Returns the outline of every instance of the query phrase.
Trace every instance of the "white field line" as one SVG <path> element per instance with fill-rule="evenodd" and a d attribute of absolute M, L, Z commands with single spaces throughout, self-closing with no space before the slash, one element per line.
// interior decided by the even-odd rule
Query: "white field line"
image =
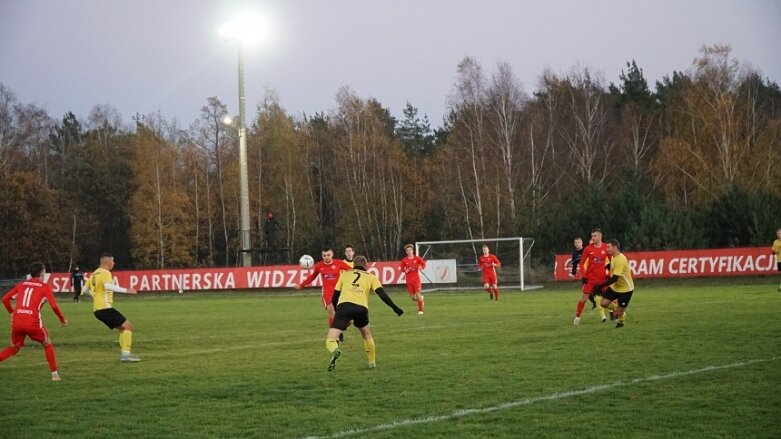
<path fill-rule="evenodd" d="M 652 375 L 627 381 L 620 381 L 609 384 L 599 385 L 581 389 L 559 392 L 547 395 L 508 402 L 488 407 L 456 410 L 448 414 L 418 418 L 404 419 L 387 423 L 361 428 L 340 431 L 324 436 L 309 436 L 305 439 L 318 439 L 335 438 L 396 429 L 415 425 L 426 424 L 460 418 L 468 416 L 488 413 L 537 403 L 590 394 L 618 387 L 630 386 L 640 383 L 671 379 L 708 372 L 727 369 L 744 367 L 756 363 L 778 361 L 781 357 L 772 357 L 774 358 L 749 360 L 723 365 L 708 366 L 703 368 L 658 375 Z"/>

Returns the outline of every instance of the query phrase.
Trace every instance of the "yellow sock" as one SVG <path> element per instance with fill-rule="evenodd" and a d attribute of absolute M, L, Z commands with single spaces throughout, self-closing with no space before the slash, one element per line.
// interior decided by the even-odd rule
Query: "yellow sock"
<path fill-rule="evenodd" d="M 338 343 L 336 339 L 333 339 L 327 338 L 326 343 L 326 347 L 329 352 L 333 352 L 338 349 Z"/>
<path fill-rule="evenodd" d="M 364 340 L 365 351 L 367 355 L 367 359 L 369 364 L 376 364 L 376 351 L 375 344 L 373 338 Z"/>
<path fill-rule="evenodd" d="M 601 304 L 602 296 L 596 294 L 595 299 L 597 309 L 601 319 L 605 319 L 606 318 L 605 309 Z"/>
<path fill-rule="evenodd" d="M 122 353 L 128 353 L 131 351 L 132 339 L 132 331 L 124 330 L 119 332 L 119 342 Z"/>
<path fill-rule="evenodd" d="M 607 308 L 611 310 L 611 311 L 615 311 L 617 308 L 617 306 L 615 302 L 611 302 L 608 306 Z"/>
<path fill-rule="evenodd" d="M 625 311 L 618 319 L 618 320 L 620 323 L 624 323 L 627 315 Z"/>

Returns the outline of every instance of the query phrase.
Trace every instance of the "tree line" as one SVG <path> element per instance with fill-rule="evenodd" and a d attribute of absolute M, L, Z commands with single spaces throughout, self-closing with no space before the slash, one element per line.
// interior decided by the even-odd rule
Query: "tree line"
<path fill-rule="evenodd" d="M 286 112 L 275 93 L 269 91 L 248 124 L 248 159 L 253 245 L 262 247 L 265 215 L 272 211 L 282 226 L 279 241 L 294 254 L 318 254 L 321 246 L 351 243 L 373 260 L 400 258 L 404 243 L 425 240 L 528 236 L 537 239 L 532 257 L 549 266 L 554 253 L 568 251 L 572 238 L 599 226 L 631 251 L 768 244 L 781 223 L 781 91 L 778 85 L 732 57 L 729 46 L 704 46 L 687 71 L 673 71 L 650 88 L 641 68 L 632 60 L 612 84 L 588 67 L 574 67 L 566 73 L 543 72 L 529 93 L 506 62 L 488 72 L 471 56 L 458 63 L 445 118 L 437 128 L 409 102 L 398 120 L 376 99 L 362 98 L 346 86 L 336 92 L 336 109 L 296 117 Z M 19 102 L 11 89 L 0 83 L 0 273 L 7 277 L 20 277 L 31 260 L 43 260 L 55 270 L 66 270 L 78 262 L 91 269 L 101 252 L 111 251 L 126 268 L 162 268 L 236 265 L 239 247 L 239 169 L 236 130 L 222 123 L 229 109 L 218 97 L 208 97 L 198 119 L 185 127 L 158 114 L 135 115 L 130 127 L 110 105 L 95 106 L 85 120 L 68 111 L 60 121 L 38 106 Z"/>

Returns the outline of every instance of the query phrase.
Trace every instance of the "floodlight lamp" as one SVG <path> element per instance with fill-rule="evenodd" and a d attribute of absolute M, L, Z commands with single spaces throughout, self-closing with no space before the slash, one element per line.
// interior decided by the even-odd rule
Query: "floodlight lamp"
<path fill-rule="evenodd" d="M 231 126 L 233 125 L 233 117 L 230 115 L 226 115 L 222 118 L 222 122 L 224 125 Z"/>
<path fill-rule="evenodd" d="M 221 37 L 227 40 L 236 40 L 244 44 L 250 44 L 260 42 L 264 37 L 267 27 L 263 19 L 259 14 L 253 13 L 247 13 L 237 18 L 221 27 L 218 32 Z"/>

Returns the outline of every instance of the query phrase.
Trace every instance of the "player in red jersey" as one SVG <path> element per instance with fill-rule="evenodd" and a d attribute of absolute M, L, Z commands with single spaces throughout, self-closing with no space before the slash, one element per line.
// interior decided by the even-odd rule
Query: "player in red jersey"
<path fill-rule="evenodd" d="M 491 254 L 488 245 L 484 244 L 482 248 L 483 255 L 479 257 L 478 264 L 482 272 L 482 278 L 484 287 L 489 294 L 489 298 L 492 300 L 499 300 L 499 293 L 497 276 L 495 268 L 501 266 L 501 262 L 495 255 Z"/>
<path fill-rule="evenodd" d="M 597 287 L 608 279 L 607 272 L 607 265 L 609 262 L 609 256 L 607 252 L 606 247 L 602 242 L 602 231 L 598 228 L 594 228 L 591 233 L 591 239 L 590 244 L 583 249 L 579 270 L 582 275 L 582 295 L 578 302 L 576 310 L 576 314 L 573 324 L 578 326 L 586 302 L 592 294 L 598 296 L 596 301 L 600 314 L 602 322 L 606 321 L 604 308 L 600 305 L 601 297 L 601 291 Z"/>
<path fill-rule="evenodd" d="M 414 254 L 414 248 L 412 244 L 407 244 L 404 248 L 406 255 L 401 261 L 399 268 L 405 274 L 407 291 L 413 301 L 416 301 L 418 305 L 418 315 L 424 314 L 424 298 L 422 294 L 422 289 L 419 271 L 426 268 L 426 261 Z"/>
<path fill-rule="evenodd" d="M 334 254 L 332 248 L 327 247 L 322 250 L 321 254 L 322 260 L 318 262 L 313 266 L 312 271 L 304 281 L 293 288 L 300 289 L 314 281 L 319 274 L 321 276 L 322 284 L 322 296 L 323 304 L 328 313 L 328 320 L 329 328 L 333 320 L 335 313 L 334 305 L 331 303 L 335 286 L 342 270 L 350 270 L 352 267 L 342 260 L 333 258 Z"/>
<path fill-rule="evenodd" d="M 54 350 L 45 327 L 43 325 L 40 314 L 40 310 L 44 303 L 48 301 L 52 309 L 58 317 L 63 327 L 68 323 L 58 306 L 51 287 L 43 281 L 43 277 L 46 272 L 44 264 L 39 262 L 33 262 L 30 267 L 30 279 L 20 282 L 2 298 L 3 305 L 12 316 L 11 331 L 11 345 L 0 352 L 0 362 L 16 354 L 24 346 L 25 336 L 43 345 L 46 359 L 50 367 L 52 381 L 60 381 Z M 11 308 L 11 299 L 15 299 L 16 309 Z"/>

